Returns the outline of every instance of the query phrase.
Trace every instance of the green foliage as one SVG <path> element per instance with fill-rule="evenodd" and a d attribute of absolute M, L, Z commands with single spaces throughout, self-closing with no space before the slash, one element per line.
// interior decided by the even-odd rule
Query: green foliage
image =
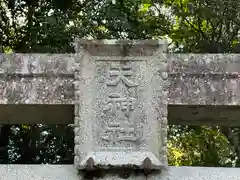
<path fill-rule="evenodd" d="M 73 164 L 73 151 L 74 135 L 73 130 L 71 126 L 57 125 L 13 125 L 12 128 L 12 133 L 10 137 L 10 158 L 9 162 L 15 164 L 39 164 L 43 163 L 58 164 Z"/>
<path fill-rule="evenodd" d="M 169 164 L 173 165 L 196 166 L 233 166 L 235 157 L 234 152 L 225 135 L 220 132 L 219 128 L 215 127 L 199 127 L 201 126 L 195 127 L 187 127 L 171 126 L 169 132 L 169 144 L 168 142 L 169 150 Z"/>
<path fill-rule="evenodd" d="M 240 2 L 232 0 L 224 1 L 215 0 L 211 1 L 205 0 L 190 0 L 186 1 L 180 0 L 167 0 L 166 5 L 177 19 L 177 23 L 174 27 L 170 36 L 176 42 L 176 48 L 178 49 L 180 45 L 185 46 L 178 51 L 187 52 L 211 53 L 214 52 L 233 52 L 237 50 L 233 47 L 233 42 L 239 43 L 238 33 L 240 21 L 239 14 Z"/>

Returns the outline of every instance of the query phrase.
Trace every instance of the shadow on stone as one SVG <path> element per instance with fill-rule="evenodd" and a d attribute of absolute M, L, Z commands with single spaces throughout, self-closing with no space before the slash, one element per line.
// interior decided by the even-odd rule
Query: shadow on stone
<path fill-rule="evenodd" d="M 77 171 L 79 172 L 77 173 L 85 179 L 103 178 L 107 175 L 116 176 L 121 177 L 119 178 L 125 179 L 129 178 L 131 176 L 137 177 L 140 176 L 144 176 L 146 177 L 150 175 L 157 174 L 161 173 L 161 170 L 152 169 L 149 173 L 150 174 L 146 174 L 143 169 L 140 169 L 136 167 L 110 167 L 107 169 L 99 168 L 95 168 L 97 169 L 91 171 L 81 170 Z"/>

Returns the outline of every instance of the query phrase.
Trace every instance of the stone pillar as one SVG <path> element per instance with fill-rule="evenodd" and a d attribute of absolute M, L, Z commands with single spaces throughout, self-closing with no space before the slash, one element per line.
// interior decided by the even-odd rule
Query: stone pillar
<path fill-rule="evenodd" d="M 119 167 L 129 167 L 143 169 L 160 169 L 167 165 L 167 111 L 168 87 L 167 60 L 163 53 L 166 49 L 167 45 L 165 41 L 151 40 L 141 40 L 137 41 L 125 40 L 81 40 L 76 42 L 76 61 L 75 82 L 75 153 L 74 164 L 77 169 L 90 169 L 96 167 L 102 168 Z"/>

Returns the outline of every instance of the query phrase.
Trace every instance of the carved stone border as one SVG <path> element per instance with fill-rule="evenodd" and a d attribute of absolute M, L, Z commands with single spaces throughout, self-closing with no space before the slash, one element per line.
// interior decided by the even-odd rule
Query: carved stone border
<path fill-rule="evenodd" d="M 77 169 L 92 169 L 96 167 L 104 168 L 130 166 L 134 168 L 147 169 L 160 169 L 167 165 L 167 111 L 168 87 L 167 60 L 162 53 L 166 48 L 166 44 L 162 41 L 119 41 L 112 40 L 110 41 L 88 41 L 85 40 L 77 42 L 76 56 L 75 87 L 75 153 L 74 164 Z M 143 106 L 146 117 L 146 120 L 143 129 L 143 142 L 144 148 L 123 148 L 120 150 L 115 150 L 108 147 L 104 149 L 103 147 L 95 149 L 96 142 L 96 138 L 92 133 L 98 131 L 94 124 L 97 115 L 93 106 L 95 106 L 95 94 L 94 90 L 96 83 L 96 61 L 107 62 L 126 61 L 141 65 L 137 66 L 143 74 L 145 84 L 141 87 Z"/>

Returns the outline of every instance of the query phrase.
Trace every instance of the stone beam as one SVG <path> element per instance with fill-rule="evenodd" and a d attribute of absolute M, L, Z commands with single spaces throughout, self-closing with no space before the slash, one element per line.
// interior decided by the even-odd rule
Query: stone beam
<path fill-rule="evenodd" d="M 240 99 L 240 54 L 167 54 L 165 56 L 168 60 L 168 77 L 170 82 L 169 93 L 168 119 L 170 124 L 197 125 L 212 125 L 235 126 L 240 126 L 240 115 L 239 111 Z"/>
<path fill-rule="evenodd" d="M 240 103 L 240 82 L 238 73 L 240 68 L 240 54 L 163 54 L 168 62 L 169 98 L 168 96 L 168 118 L 169 124 L 208 125 L 224 125 L 239 126 L 240 124 L 236 119 L 240 119 L 239 108 L 237 107 Z M 74 105 L 74 75 L 75 69 L 80 65 L 74 62 L 85 54 L 83 53 L 75 54 L 1 54 L 0 59 L 1 64 L 0 69 L 0 104 L 28 104 L 33 106 L 38 104 L 53 105 Z M 17 110 L 16 106 L 9 106 L 4 109 L 0 105 L 0 110 L 10 112 L 0 115 L 0 122 L 4 124 L 7 123 L 37 123 L 39 122 L 49 124 L 73 124 L 73 118 L 56 118 L 49 114 L 44 120 L 39 121 L 39 119 L 31 120 L 27 117 L 25 108 L 31 106 L 23 106 L 21 111 Z M 96 56 L 96 51 L 104 51 L 95 45 L 100 41 L 96 41 L 94 47 L 89 43 L 85 42 L 90 51 L 95 59 L 99 61 L 108 59 L 108 61 L 118 57 L 107 54 L 99 54 L 102 56 Z M 148 57 L 144 50 L 138 55 L 131 56 L 131 60 L 138 58 L 143 61 Z M 61 113 L 65 114 L 69 112 L 69 108 L 62 108 Z M 40 117 L 41 109 L 34 111 Z M 121 60 L 129 60 L 127 56 Z M 11 113 L 15 113 L 15 118 Z M 59 108 L 65 106 L 58 106 Z M 72 117 L 72 115 L 67 116 Z"/>
<path fill-rule="evenodd" d="M 1 64 L 0 71 L 0 104 L 74 104 L 74 71 L 77 66 L 76 59 L 80 59 L 83 54 L 73 55 L 75 54 L 1 54 L 0 59 Z M 240 105 L 240 77 L 239 73 L 240 65 L 240 55 L 236 54 L 163 54 L 168 62 L 168 79 L 170 83 L 169 96 L 169 104 L 180 105 Z M 103 56 L 103 49 L 86 42 L 92 56 L 97 60 L 112 60 L 119 57 L 107 55 Z M 139 56 L 129 56 L 131 60 L 146 59 L 151 56 L 146 56 L 142 53 L 149 53 L 149 49 L 141 51 Z M 94 49 L 101 52 L 100 56 L 96 56 Z M 121 59 L 129 60 L 127 56 Z M 112 50 L 111 53 L 115 54 Z M 99 41 L 94 43 L 100 43 Z M 108 46 L 112 48 L 112 45 Z"/>
<path fill-rule="evenodd" d="M 78 55 L 70 54 L 0 54 L 0 104 L 74 104 L 74 71 L 77 66 L 76 59 L 80 59 L 83 54 L 79 53 Z M 163 54 L 168 62 L 168 79 L 170 84 L 169 95 L 169 104 L 178 105 L 240 105 L 240 80 L 239 76 L 240 62 L 240 55 L 236 54 Z M 92 56 L 97 60 L 113 60 L 118 58 L 117 56 L 103 55 L 103 50 L 95 44 L 102 42 L 97 40 L 94 44 L 86 43 Z M 141 51 L 137 57 L 133 52 L 133 56 L 125 57 L 121 60 L 141 60 L 147 59 L 146 53 L 150 53 L 148 49 Z M 96 51 L 101 52 L 100 56 L 96 56 Z M 115 45 L 109 45 L 110 48 Z M 152 48 L 157 48 L 152 45 Z M 100 47 L 102 48 L 107 46 Z"/>
<path fill-rule="evenodd" d="M 23 104 L 19 105 L 13 104 L 0 104 L 0 111 L 5 113 L 0 113 L 0 124 L 40 124 L 38 123 L 47 124 L 74 124 L 74 105 L 54 104 Z M 234 126 L 240 126 L 240 106 L 220 106 L 211 105 L 207 106 L 203 105 L 194 105 L 190 106 L 186 105 L 168 105 L 168 124 L 177 125 L 211 125 Z"/>
<path fill-rule="evenodd" d="M 19 105 L 13 104 L 0 104 L 0 124 L 74 124 L 74 105 L 56 104 L 23 104 Z"/>
<path fill-rule="evenodd" d="M 203 126 L 201 125 L 230 126 L 235 127 L 240 126 L 240 106 L 238 106 L 230 105 L 232 106 L 218 105 L 168 105 L 168 124 L 175 125 L 198 125 Z"/>
<path fill-rule="evenodd" d="M 79 176 L 77 171 L 73 165 L 0 165 L 0 171 L 1 179 L 8 180 L 46 180 L 44 179 L 53 180 L 83 180 L 86 178 Z M 148 180 L 208 180 L 239 180 L 240 174 L 240 168 L 203 167 L 168 167 L 168 171 L 164 170 L 159 174 L 152 174 L 147 177 Z M 102 180 L 122 180 L 127 179 L 113 174 L 111 175 L 107 175 L 102 178 L 96 178 Z M 146 180 L 146 177 L 142 175 L 136 176 L 138 175 L 131 175 L 127 180 Z"/>
<path fill-rule="evenodd" d="M 72 104 L 74 91 L 73 84 L 73 74 L 75 65 L 74 60 L 75 59 L 74 55 L 68 54 L 4 54 L 0 54 L 0 104 Z"/>
<path fill-rule="evenodd" d="M 168 59 L 168 68 L 170 85 L 169 94 L 169 104 L 180 105 L 227 105 L 225 106 L 234 105 L 240 105 L 240 54 L 166 54 L 166 58 Z"/>

